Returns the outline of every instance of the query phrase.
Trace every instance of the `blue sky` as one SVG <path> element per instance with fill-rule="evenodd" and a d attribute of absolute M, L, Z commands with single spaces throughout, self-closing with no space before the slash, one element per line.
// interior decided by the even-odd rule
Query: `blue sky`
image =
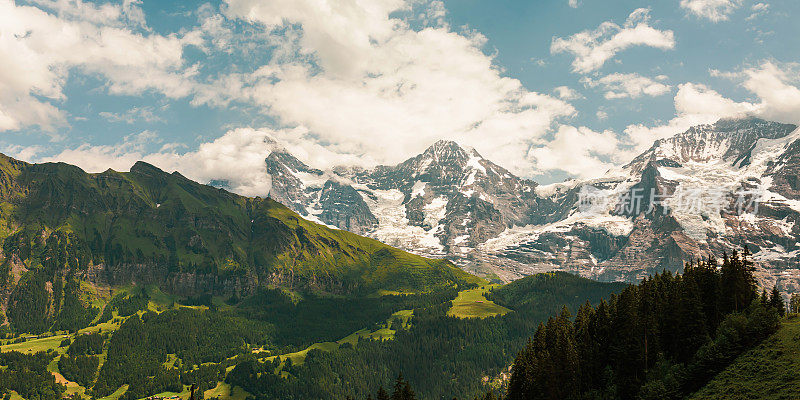
<path fill-rule="evenodd" d="M 247 195 L 265 194 L 263 159 L 276 146 L 285 147 L 310 164 L 324 169 L 339 164 L 372 165 L 402 161 L 442 138 L 457 140 L 516 173 L 546 183 L 573 177 L 587 178 L 624 163 L 658 139 L 719 118 L 749 114 L 790 123 L 800 120 L 800 23 L 800 2 L 789 0 L 666 0 L 657 2 L 573 0 L 531 1 L 425 0 L 267 0 L 90 2 L 77 0 L 0 0 L 0 58 L 8 61 L 0 69 L 0 151 L 32 162 L 64 160 L 94 172 L 108 168 L 126 170 L 139 158 L 202 181 L 225 179 L 234 181 L 234 190 Z"/>

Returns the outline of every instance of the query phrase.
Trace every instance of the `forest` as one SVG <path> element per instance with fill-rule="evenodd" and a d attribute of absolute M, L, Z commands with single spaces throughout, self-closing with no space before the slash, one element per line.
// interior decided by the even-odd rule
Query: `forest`
<path fill-rule="evenodd" d="M 247 295 L 222 298 L 209 293 L 193 296 L 167 295 L 134 285 L 109 298 L 101 310 L 86 301 L 80 277 L 91 262 L 91 253 L 73 233 L 55 233 L 45 240 L 15 234 L 5 239 L 4 248 L 25 255 L 35 254 L 36 265 L 23 275 L 11 297 L 7 331 L 35 333 L 57 331 L 68 334 L 58 348 L 27 354 L 15 351 L 3 352 L 0 358 L 0 393 L 14 392 L 27 400 L 56 400 L 66 392 L 50 372 L 55 367 L 65 378 L 86 388 L 85 396 L 103 398 L 126 386 L 120 400 L 135 400 L 167 392 L 182 392 L 194 384 L 202 391 L 214 389 L 222 381 L 256 399 L 474 399 L 679 399 L 695 392 L 737 358 L 775 332 L 785 309 L 777 288 L 759 295 L 748 250 L 724 256 L 721 265 L 710 259 L 687 264 L 680 275 L 665 271 L 635 284 L 603 283 L 560 272 L 536 274 L 501 286 L 487 286 L 479 280 L 454 279 L 447 284 L 426 283 L 421 291 L 339 295 L 263 285 Z M 488 301 L 512 311 L 488 318 L 461 318 L 448 314 L 460 292 L 475 289 Z M 359 332 L 374 332 L 384 336 L 357 336 L 351 341 L 339 340 Z M 408 320 L 387 319 L 400 311 Z M 171 303 L 152 305 L 167 298 Z M 79 332 L 94 326 L 93 333 Z"/>
<path fill-rule="evenodd" d="M 539 326 L 515 360 L 507 394 L 508 400 L 527 399 L 680 399 L 697 390 L 734 360 L 741 353 L 759 343 L 778 329 L 780 316 L 785 312 L 783 300 L 778 292 L 758 294 L 751 261 L 746 247 L 741 255 L 735 252 L 718 266 L 714 261 L 702 261 L 688 264 L 682 276 L 665 272 L 644 280 L 593 306 L 587 303 L 581 306 L 574 317 L 566 307 L 560 313 Z"/>

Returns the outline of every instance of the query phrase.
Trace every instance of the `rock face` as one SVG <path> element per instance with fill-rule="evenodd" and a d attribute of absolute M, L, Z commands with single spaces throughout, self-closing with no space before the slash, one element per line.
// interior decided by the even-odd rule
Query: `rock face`
<path fill-rule="evenodd" d="M 378 224 L 377 218 L 373 215 L 368 206 L 359 193 L 352 186 L 331 179 L 326 181 L 319 195 L 318 203 L 320 211 L 318 218 L 328 224 L 333 225 L 358 234 L 363 234 L 372 229 Z"/>
<path fill-rule="evenodd" d="M 385 242 L 427 255 L 448 256 L 464 265 L 470 258 L 475 246 L 497 236 L 510 227 L 545 223 L 557 220 L 561 209 L 556 203 L 535 193 L 536 183 L 515 176 L 505 169 L 485 159 L 475 149 L 466 149 L 451 141 L 438 141 L 421 154 L 394 166 L 379 166 L 371 170 L 340 168 L 327 172 L 312 169 L 286 152 L 272 153 L 266 158 L 267 172 L 272 177 L 273 187 L 269 195 L 304 216 L 332 226 L 375 237 Z"/>
<path fill-rule="evenodd" d="M 648 150 L 623 167 L 598 179 L 542 187 L 539 191 L 555 200 L 560 198 L 562 207 L 572 206 L 568 217 L 550 225 L 530 228 L 513 228 L 477 248 L 483 253 L 517 261 L 512 267 L 514 273 L 525 274 L 551 269 L 561 269 L 605 280 L 637 280 L 664 269 L 678 271 L 687 259 L 702 257 L 719 257 L 745 245 L 753 252 L 761 282 L 768 287 L 776 283 L 782 290 L 797 290 L 800 279 L 797 220 L 800 216 L 800 203 L 797 199 L 797 173 L 800 169 L 800 133 L 795 126 L 747 118 L 720 121 L 715 124 L 698 126 L 676 136 L 658 141 Z M 588 226 L 597 232 L 593 240 L 588 240 L 584 232 Z"/>
<path fill-rule="evenodd" d="M 800 216 L 800 135 L 796 126 L 750 118 L 721 120 L 711 125 L 701 125 L 659 141 L 628 164 L 595 179 L 543 186 L 516 176 L 470 149 L 449 141 L 439 141 L 420 154 L 394 166 L 381 166 L 368 170 L 339 167 L 327 172 L 311 169 L 287 153 L 271 154 L 266 161 L 274 183 L 271 196 L 300 213 L 339 228 L 369 235 L 394 246 L 430 256 L 447 257 L 465 269 L 506 280 L 547 270 L 565 270 L 600 279 L 633 281 L 664 269 L 678 271 L 689 258 L 720 256 L 746 244 L 754 254 L 759 277 L 766 286 L 776 283 L 783 289 L 799 288 L 800 228 L 795 224 Z"/>
<path fill-rule="evenodd" d="M 282 203 L 294 211 L 312 220 L 360 234 L 373 230 L 378 221 L 359 193 L 345 180 L 344 184 L 339 176 L 310 167 L 283 149 L 279 149 L 269 154 L 265 161 L 267 174 L 271 176 L 272 186 L 269 196 L 275 200 Z"/>

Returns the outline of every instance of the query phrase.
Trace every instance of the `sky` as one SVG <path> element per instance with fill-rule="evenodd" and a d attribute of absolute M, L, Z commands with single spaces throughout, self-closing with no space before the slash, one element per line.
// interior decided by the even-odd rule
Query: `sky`
<path fill-rule="evenodd" d="M 517 174 L 544 184 L 571 178 L 590 178 L 629 161 L 655 141 L 720 118 L 750 115 L 786 123 L 800 123 L 800 2 L 793 0 L 663 0 L 659 1 L 537 0 L 262 0 L 166 1 L 0 0 L 0 152 L 30 162 L 66 161 L 90 172 L 127 171 L 138 159 L 180 173 L 199 181 L 228 180 L 233 190 L 244 195 L 267 195 L 269 184 L 263 160 L 275 147 L 283 147 L 313 167 L 325 169 L 338 165 L 394 164 L 419 153 L 439 139 L 453 139 Z"/>

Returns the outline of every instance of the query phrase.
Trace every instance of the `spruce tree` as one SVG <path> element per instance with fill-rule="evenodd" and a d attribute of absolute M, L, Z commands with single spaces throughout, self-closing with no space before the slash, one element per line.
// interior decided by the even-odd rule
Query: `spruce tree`
<path fill-rule="evenodd" d="M 382 387 L 384 386 L 380 386 L 377 393 L 376 400 L 390 400 L 390 398 L 388 394 L 384 388 Z"/>
<path fill-rule="evenodd" d="M 778 291 L 777 286 L 773 286 L 773 287 L 769 301 L 769 305 L 776 310 L 777 310 L 780 316 L 784 316 L 786 312 L 785 304 L 782 296 L 780 292 Z"/>

